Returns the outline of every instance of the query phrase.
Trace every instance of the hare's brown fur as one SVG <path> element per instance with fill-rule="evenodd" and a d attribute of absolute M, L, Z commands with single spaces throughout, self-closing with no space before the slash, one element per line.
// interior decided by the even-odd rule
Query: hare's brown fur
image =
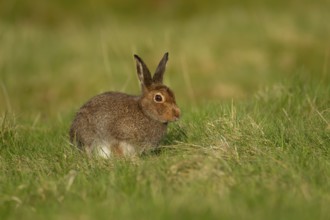
<path fill-rule="evenodd" d="M 176 104 L 173 92 L 166 86 L 162 84 L 163 76 L 167 59 L 167 54 L 165 54 L 159 65 L 153 78 L 152 78 L 148 69 L 139 56 L 135 56 L 137 63 L 137 69 L 142 89 L 142 96 L 135 96 L 117 92 L 108 92 L 95 96 L 82 106 L 76 115 L 72 123 L 70 131 L 70 140 L 80 148 L 90 152 L 100 146 L 107 151 L 106 155 L 110 154 L 129 155 L 140 153 L 144 150 L 149 148 L 156 147 L 166 133 L 167 123 L 178 119 L 180 115 L 180 111 Z M 158 102 L 154 99 L 156 95 L 160 96 L 163 101 Z"/>

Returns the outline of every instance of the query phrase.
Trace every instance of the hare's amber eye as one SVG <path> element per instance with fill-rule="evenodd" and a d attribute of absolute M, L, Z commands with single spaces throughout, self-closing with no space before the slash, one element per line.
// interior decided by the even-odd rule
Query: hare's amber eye
<path fill-rule="evenodd" d="M 154 97 L 154 101 L 158 103 L 160 103 L 164 102 L 164 98 L 161 94 L 157 93 Z"/>

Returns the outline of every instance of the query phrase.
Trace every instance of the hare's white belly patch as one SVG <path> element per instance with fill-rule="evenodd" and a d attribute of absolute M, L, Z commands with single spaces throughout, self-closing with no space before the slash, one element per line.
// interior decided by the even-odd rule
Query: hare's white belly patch
<path fill-rule="evenodd" d="M 114 143 L 102 142 L 95 146 L 95 150 L 97 155 L 103 158 L 108 159 L 114 154 L 125 156 L 132 156 L 136 154 L 137 153 L 134 146 L 126 142 L 118 142 Z"/>
<path fill-rule="evenodd" d="M 107 142 L 104 141 L 96 144 L 94 144 L 94 151 L 96 154 L 96 155 L 101 157 L 107 159 L 111 157 L 111 153 L 110 144 Z"/>

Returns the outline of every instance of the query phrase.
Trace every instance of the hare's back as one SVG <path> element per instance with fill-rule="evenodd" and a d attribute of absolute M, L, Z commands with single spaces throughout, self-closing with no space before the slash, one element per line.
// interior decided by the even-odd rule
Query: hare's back
<path fill-rule="evenodd" d="M 111 122 L 111 121 L 125 116 L 130 111 L 134 111 L 138 110 L 138 105 L 137 101 L 138 97 L 122 93 L 116 92 L 107 92 L 102 94 L 95 96 L 82 106 L 78 113 L 83 114 L 85 118 L 88 114 L 88 116 L 92 117 L 91 121 L 98 123 L 106 121 Z"/>

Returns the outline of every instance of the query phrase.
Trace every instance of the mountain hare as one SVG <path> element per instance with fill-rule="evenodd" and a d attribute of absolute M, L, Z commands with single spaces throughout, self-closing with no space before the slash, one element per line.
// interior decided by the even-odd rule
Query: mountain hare
<path fill-rule="evenodd" d="M 157 147 L 160 141 L 166 133 L 167 123 L 178 120 L 180 116 L 180 110 L 176 104 L 174 93 L 168 87 L 163 84 L 163 77 L 168 59 L 168 53 L 165 53 L 152 77 L 148 68 L 141 58 L 135 54 L 136 65 L 138 77 L 141 85 L 142 93 L 140 96 L 135 96 L 117 92 L 106 92 L 92 98 L 79 109 L 72 123 L 70 130 L 70 141 L 89 154 L 94 152 L 103 157 L 108 158 L 112 155 L 130 156 L 142 153 L 144 150 Z"/>

